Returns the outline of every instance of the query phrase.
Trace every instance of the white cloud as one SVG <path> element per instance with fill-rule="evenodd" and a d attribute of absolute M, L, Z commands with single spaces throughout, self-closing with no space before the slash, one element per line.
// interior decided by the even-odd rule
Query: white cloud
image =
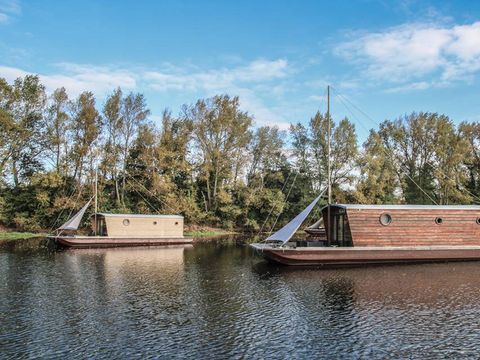
<path fill-rule="evenodd" d="M 48 92 L 52 92 L 59 87 L 65 87 L 71 96 L 76 96 L 83 91 L 91 91 L 100 96 L 102 96 L 113 89 L 120 86 L 125 89 L 134 89 L 137 85 L 136 79 L 134 74 L 128 70 L 104 67 L 66 63 L 57 64 L 58 72 L 53 74 L 38 74 L 43 84 L 45 85 Z M 4 77 L 7 81 L 11 82 L 17 78 L 32 73 L 22 69 L 4 66 L 0 66 L 0 77 Z"/>
<path fill-rule="evenodd" d="M 49 93 L 62 86 L 66 88 L 71 97 L 75 97 L 83 91 L 93 91 L 100 99 L 117 87 L 128 90 L 142 91 L 149 90 L 160 92 L 180 92 L 183 97 L 187 91 L 194 92 L 195 96 L 204 97 L 224 93 L 239 96 L 242 109 L 247 111 L 254 116 L 257 125 L 275 125 L 283 129 L 288 127 L 288 122 L 280 115 L 266 105 L 262 98 L 271 96 L 279 92 L 279 84 L 275 81 L 285 78 L 289 73 L 288 61 L 281 59 L 271 61 L 260 59 L 237 67 L 214 70 L 203 70 L 196 68 L 182 68 L 165 65 L 161 71 L 149 71 L 139 68 L 122 68 L 111 66 L 100 66 L 65 63 L 56 64 L 54 73 L 42 73 L 38 74 Z M 25 76 L 31 72 L 15 67 L 0 66 L 0 76 L 12 83 L 16 78 Z"/>
<path fill-rule="evenodd" d="M 0 0 L 0 24 L 5 24 L 9 22 L 12 16 L 21 14 L 21 8 L 18 0 Z"/>
<path fill-rule="evenodd" d="M 443 26 L 432 24 L 407 24 L 380 32 L 362 34 L 355 39 L 341 44 L 335 50 L 336 54 L 359 66 L 365 72 L 367 77 L 393 83 L 399 83 L 413 82 L 417 84 L 411 88 L 423 89 L 431 86 L 442 85 L 455 81 L 468 79 L 480 69 L 480 21 L 467 25 Z M 427 82 L 429 86 L 425 86 Z"/>
<path fill-rule="evenodd" d="M 165 91 L 170 90 L 185 90 L 214 89 L 225 88 L 237 83 L 254 83 L 268 81 L 285 77 L 288 73 L 288 62 L 283 59 L 274 60 L 272 61 L 260 59 L 243 66 L 229 69 L 225 68 L 213 70 L 204 70 L 190 71 L 183 69 L 170 69 L 162 71 L 147 71 L 142 76 L 149 82 L 151 87 L 157 90 Z"/>
<path fill-rule="evenodd" d="M 282 79 L 289 75 L 290 69 L 287 60 L 282 59 L 272 60 L 259 59 L 244 65 L 232 68 L 224 68 L 212 70 L 193 69 L 184 69 L 172 67 L 161 71 L 147 71 L 143 73 L 142 80 L 146 82 L 150 88 L 159 91 L 190 91 L 202 94 L 202 96 L 210 96 L 220 93 L 226 93 L 239 96 L 242 108 L 248 111 L 255 116 L 257 125 L 276 125 L 280 128 L 286 128 L 290 125 L 283 117 L 277 114 L 264 104 L 259 95 L 262 91 L 258 87 L 254 89 L 256 85 L 261 84 L 271 88 L 267 95 L 280 91 L 278 84 L 272 84 L 276 80 Z"/>

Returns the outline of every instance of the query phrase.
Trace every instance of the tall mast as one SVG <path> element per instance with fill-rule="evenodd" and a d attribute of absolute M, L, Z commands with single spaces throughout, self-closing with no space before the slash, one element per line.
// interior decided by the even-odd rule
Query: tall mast
<path fill-rule="evenodd" d="M 327 145 L 328 151 L 327 149 L 328 155 L 328 204 L 331 204 L 331 150 L 331 131 L 330 110 L 330 87 L 331 86 L 327 85 L 327 117 L 328 129 L 327 134 L 328 138 Z"/>
<path fill-rule="evenodd" d="M 330 87 L 331 86 L 327 85 L 327 125 L 328 123 L 327 130 L 327 134 L 328 138 L 327 143 L 328 164 L 327 168 L 328 174 L 328 193 L 327 216 L 327 240 L 330 245 L 332 238 L 332 232 L 330 224 L 331 222 L 331 210 L 330 206 L 331 202 L 331 132 L 330 109 Z"/>
<path fill-rule="evenodd" d="M 95 180 L 95 204 L 94 225 L 94 234 L 96 237 L 97 233 L 97 222 L 98 202 L 98 155 L 96 161 Z"/>

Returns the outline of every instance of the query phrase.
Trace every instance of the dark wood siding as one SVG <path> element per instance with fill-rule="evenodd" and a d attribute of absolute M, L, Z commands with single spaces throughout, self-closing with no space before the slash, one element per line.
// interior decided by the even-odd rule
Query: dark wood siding
<path fill-rule="evenodd" d="M 475 210 L 449 210 L 411 209 L 355 209 L 347 208 L 348 221 L 354 246 L 397 246 L 420 245 L 426 246 L 431 245 L 480 245 L 480 226 L 476 221 L 480 216 L 480 212 Z M 379 217 L 385 213 L 391 214 L 392 223 L 387 226 L 380 224 Z M 435 218 L 442 218 L 442 224 L 435 224 Z"/>

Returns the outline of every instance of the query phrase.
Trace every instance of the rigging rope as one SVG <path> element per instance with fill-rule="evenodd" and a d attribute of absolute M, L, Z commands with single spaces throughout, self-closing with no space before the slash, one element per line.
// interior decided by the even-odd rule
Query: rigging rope
<path fill-rule="evenodd" d="M 174 213 L 177 213 L 177 210 L 175 210 L 171 207 L 164 201 L 158 197 L 158 196 L 148 189 L 131 175 L 126 171 L 125 172 L 126 176 L 127 175 L 139 185 L 148 193 L 157 200 L 161 203 L 171 211 Z"/>
<path fill-rule="evenodd" d="M 275 207 L 275 204 L 273 204 L 268 214 L 259 231 L 257 235 L 257 236 L 261 234 L 263 230 L 263 229 L 267 222 L 272 212 Z M 287 184 L 292 172 L 289 172 L 289 173 L 286 180 L 283 185 L 281 191 L 282 194 L 284 190 L 286 185 Z"/>
<path fill-rule="evenodd" d="M 339 98 L 351 114 L 355 117 L 352 112 L 345 104 L 342 99 L 347 102 L 360 113 L 366 117 L 370 121 L 379 127 L 379 123 L 374 120 L 351 101 L 347 97 L 340 93 L 337 89 L 333 89 L 337 94 Z M 458 189 L 467 193 L 478 200 L 480 200 L 480 197 L 476 195 L 467 189 L 466 188 L 460 189 L 460 184 L 458 184 L 456 180 L 448 176 L 444 171 L 434 164 L 427 160 L 426 159 L 426 163 L 438 171 L 445 177 L 449 180 L 454 181 L 458 188 Z M 368 132 L 369 130 L 364 127 L 360 121 L 359 124 Z M 393 154 L 387 154 L 388 157 Z M 386 151 L 386 149 L 383 150 Z"/>
<path fill-rule="evenodd" d="M 282 206 L 282 211 L 280 211 L 276 218 L 276 219 L 269 232 L 269 234 L 271 234 L 280 216 L 283 212 L 283 208 L 287 202 L 290 194 L 292 190 L 299 172 L 296 172 L 296 173 L 291 186 L 288 193 Z"/>
<path fill-rule="evenodd" d="M 438 204 L 420 185 L 408 174 L 408 169 L 407 169 L 403 166 L 400 164 L 398 164 L 400 168 L 404 171 L 404 175 L 410 180 L 419 188 L 425 196 L 427 196 L 435 205 L 439 205 Z M 356 116 L 345 102 L 344 100 L 345 98 L 335 89 L 336 92 L 338 97 L 341 102 L 350 113 L 351 113 L 352 117 L 356 118 Z M 393 153 L 388 153 L 387 149 L 383 147 L 382 148 L 382 149 L 388 157 L 392 157 L 393 159 Z M 358 122 L 363 129 L 364 129 L 368 132 L 369 131 L 359 120 Z"/>
<path fill-rule="evenodd" d="M 134 188 L 132 189 L 139 194 L 142 199 L 146 202 L 149 207 L 150 205 L 150 208 L 159 214 L 161 213 L 160 210 L 159 210 L 150 203 L 141 193 L 141 192 Z"/>
<path fill-rule="evenodd" d="M 56 225 L 62 214 L 63 214 L 67 207 L 67 205 L 75 193 L 76 189 L 80 186 L 78 184 L 75 184 L 74 188 L 71 194 L 67 199 L 66 203 L 62 208 L 59 214 L 54 222 L 50 228 L 49 233 L 50 233 L 55 229 Z M 83 189 L 80 187 L 80 190 L 76 200 L 75 200 L 73 208 L 72 207 L 68 216 L 68 220 L 70 218 L 77 204 Z"/>

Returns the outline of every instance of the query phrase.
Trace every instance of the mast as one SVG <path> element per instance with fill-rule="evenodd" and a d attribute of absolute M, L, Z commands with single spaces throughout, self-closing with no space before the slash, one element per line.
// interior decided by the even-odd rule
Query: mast
<path fill-rule="evenodd" d="M 331 230 L 330 223 L 331 213 L 330 209 L 331 201 L 331 132 L 330 109 L 330 85 L 327 85 L 327 125 L 328 123 L 327 130 L 327 134 L 328 138 L 327 143 L 328 165 L 327 167 L 328 175 L 327 179 L 328 183 L 327 187 L 328 187 L 327 220 L 327 227 L 328 231 L 327 236 L 327 240 L 330 244 L 332 231 Z"/>
<path fill-rule="evenodd" d="M 94 220 L 94 234 L 96 237 L 97 233 L 97 222 L 98 202 L 98 157 L 96 162 L 95 179 L 95 194 L 94 203 L 95 207 Z"/>
<path fill-rule="evenodd" d="M 328 139 L 328 146 L 327 144 L 328 152 L 328 204 L 331 204 L 331 132 L 330 111 L 330 87 L 331 86 L 327 85 L 327 115 L 328 129 L 327 133 Z"/>

